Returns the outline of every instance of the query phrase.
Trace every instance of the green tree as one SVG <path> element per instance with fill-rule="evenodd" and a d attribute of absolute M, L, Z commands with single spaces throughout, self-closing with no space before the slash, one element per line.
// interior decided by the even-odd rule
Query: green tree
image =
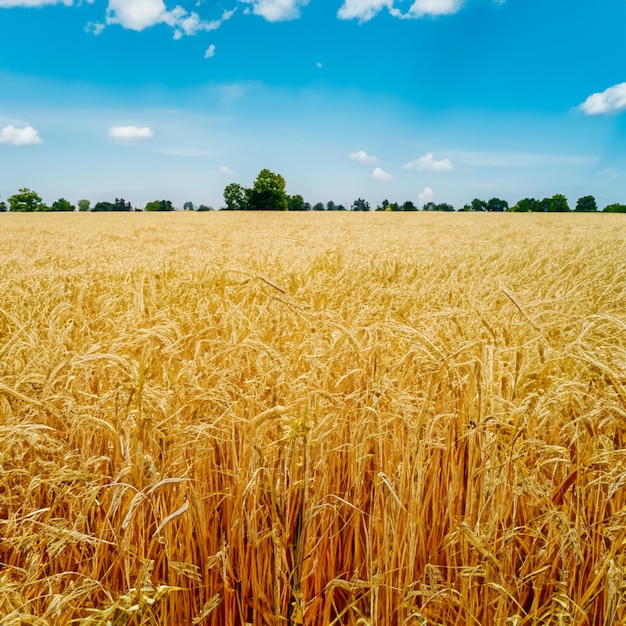
<path fill-rule="evenodd" d="M 285 180 L 280 174 L 276 174 L 267 169 L 263 169 L 259 173 L 251 189 L 247 193 L 247 200 L 248 208 L 254 210 L 288 210 L 288 197 L 285 191 Z"/>
<path fill-rule="evenodd" d="M 390 205 L 388 199 L 384 199 L 381 204 L 377 206 L 375 210 L 378 211 L 386 211 Z"/>
<path fill-rule="evenodd" d="M 8 198 L 9 205 L 12 212 L 36 212 L 48 210 L 41 197 L 35 192 L 26 188 L 21 188 L 17 194 L 15 194 Z"/>
<path fill-rule="evenodd" d="M 605 213 L 626 213 L 626 205 L 617 203 L 613 203 L 605 207 L 603 211 Z"/>
<path fill-rule="evenodd" d="M 596 201 L 594 197 L 589 195 L 578 198 L 576 206 L 575 211 L 580 212 L 595 212 L 598 210 Z"/>
<path fill-rule="evenodd" d="M 89 211 L 90 209 L 90 201 L 87 199 L 82 199 L 78 201 L 78 207 L 80 212 Z"/>
<path fill-rule="evenodd" d="M 197 208 L 198 212 L 202 212 L 211 211 L 214 209 L 212 207 L 202 204 Z"/>
<path fill-rule="evenodd" d="M 473 211 L 486 211 L 487 209 L 487 202 L 483 200 L 476 198 L 471 201 L 470 206 L 470 210 Z"/>
<path fill-rule="evenodd" d="M 183 210 L 188 211 L 192 211 L 194 210 L 194 206 L 192 202 L 188 201 L 189 202 L 185 202 L 183 206 Z"/>
<path fill-rule="evenodd" d="M 60 198 L 53 203 L 51 207 L 51 211 L 62 212 L 71 212 L 75 211 L 75 206 L 71 204 L 68 200 L 64 198 Z"/>
<path fill-rule="evenodd" d="M 332 201 L 328 201 L 326 206 L 326 210 L 330 211 L 334 211 L 337 210 L 336 204 Z"/>
<path fill-rule="evenodd" d="M 147 203 L 144 210 L 147 211 L 173 211 L 174 209 L 170 200 L 156 200 Z"/>
<path fill-rule="evenodd" d="M 353 203 L 351 207 L 352 212 L 353 211 L 369 211 L 370 207 L 369 203 L 365 200 L 361 198 L 357 198 Z"/>
<path fill-rule="evenodd" d="M 302 195 L 296 194 L 296 195 L 288 197 L 288 211 L 305 211 L 310 210 L 310 205 L 307 206 L 308 203 L 305 202 Z"/>
<path fill-rule="evenodd" d="M 412 201 L 408 200 L 403 203 L 402 207 L 401 207 L 403 211 L 418 211 L 417 207 Z"/>
<path fill-rule="evenodd" d="M 489 200 L 486 207 L 487 211 L 494 212 L 503 212 L 508 210 L 508 203 L 506 200 L 502 200 L 494 197 Z"/>
<path fill-rule="evenodd" d="M 4 201 L 0 201 L 0 212 L 6 212 L 8 211 L 8 207 Z"/>
<path fill-rule="evenodd" d="M 540 201 L 533 198 L 525 198 L 518 201 L 514 206 L 510 208 L 510 211 L 515 212 L 537 212 L 542 210 Z"/>
<path fill-rule="evenodd" d="M 550 199 L 549 208 L 549 212 L 569 212 L 570 208 L 567 199 L 564 195 L 560 194 L 556 194 Z"/>
<path fill-rule="evenodd" d="M 247 189 L 236 183 L 230 183 L 225 188 L 223 194 L 227 210 L 243 210 L 247 208 L 246 193 Z"/>
<path fill-rule="evenodd" d="M 313 204 L 312 210 L 315 211 L 324 211 L 325 209 L 325 207 L 323 203 L 319 202 L 314 205 Z"/>

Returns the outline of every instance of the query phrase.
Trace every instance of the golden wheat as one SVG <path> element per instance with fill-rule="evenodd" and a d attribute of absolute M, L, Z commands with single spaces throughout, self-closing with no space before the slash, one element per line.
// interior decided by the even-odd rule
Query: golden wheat
<path fill-rule="evenodd" d="M 626 221 L 611 215 L 185 214 L 166 215 L 4 215 L 0 217 L 0 623 L 4 625 L 311 625 L 608 625 L 626 623 Z"/>

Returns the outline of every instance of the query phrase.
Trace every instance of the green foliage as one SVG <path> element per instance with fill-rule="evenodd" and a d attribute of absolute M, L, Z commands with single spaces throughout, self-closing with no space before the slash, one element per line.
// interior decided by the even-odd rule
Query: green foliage
<path fill-rule="evenodd" d="M 470 210 L 473 211 L 486 211 L 487 209 L 487 202 L 483 200 L 476 198 L 471 201 L 470 206 Z"/>
<path fill-rule="evenodd" d="M 188 201 L 186 202 L 185 202 L 183 206 L 183 210 L 188 211 L 192 211 L 194 210 L 194 206 L 192 202 Z"/>
<path fill-rule="evenodd" d="M 503 200 L 494 197 L 490 199 L 487 203 L 486 207 L 487 211 L 494 212 L 502 212 L 507 211 L 509 206 L 507 200 Z"/>
<path fill-rule="evenodd" d="M 595 212 L 598 210 L 596 201 L 594 196 L 589 195 L 578 198 L 576 206 L 575 211 L 580 212 Z"/>
<path fill-rule="evenodd" d="M 353 203 L 351 209 L 353 211 L 369 211 L 370 207 L 369 203 L 365 200 L 361 198 L 357 198 Z"/>
<path fill-rule="evenodd" d="M 82 199 L 78 201 L 78 207 L 80 212 L 89 211 L 90 209 L 90 200 L 86 199 Z"/>
<path fill-rule="evenodd" d="M 288 197 L 288 211 L 306 211 L 311 209 L 310 204 L 305 202 L 302 195 L 296 194 L 296 195 Z"/>
<path fill-rule="evenodd" d="M 331 211 L 333 211 L 337 210 L 337 207 L 333 201 L 329 201 L 326 206 L 326 210 Z"/>
<path fill-rule="evenodd" d="M 566 197 L 562 194 L 556 194 L 550 198 L 545 198 L 542 201 L 543 210 L 549 212 L 569 212 L 570 210 L 568 202 Z"/>
<path fill-rule="evenodd" d="M 312 210 L 315 211 L 324 211 L 325 209 L 325 207 L 323 203 L 319 202 L 314 205 L 313 204 Z"/>
<path fill-rule="evenodd" d="M 43 202 L 41 197 L 35 192 L 26 188 L 21 188 L 17 194 L 15 194 L 8 198 L 9 205 L 12 212 L 34 212 L 47 211 L 48 207 Z"/>
<path fill-rule="evenodd" d="M 116 198 L 115 202 L 113 203 L 106 201 L 99 202 L 93 207 L 92 211 L 95 212 L 114 212 L 112 211 L 128 212 L 133 210 L 130 202 L 125 201 L 123 198 Z"/>
<path fill-rule="evenodd" d="M 223 194 L 227 210 L 242 210 L 247 209 L 246 190 L 244 187 L 236 183 L 230 183 L 225 188 Z"/>
<path fill-rule="evenodd" d="M 512 207 L 509 210 L 513 212 L 537 212 L 542 210 L 541 202 L 533 198 L 525 198 L 520 200 Z"/>
<path fill-rule="evenodd" d="M 454 212 L 455 210 L 454 206 L 448 203 L 439 203 L 437 204 L 431 201 L 424 204 L 423 209 L 425 211 L 435 211 L 450 212 Z"/>
<path fill-rule="evenodd" d="M 252 188 L 246 192 L 248 208 L 254 210 L 288 210 L 288 197 L 285 191 L 285 180 L 281 175 L 273 173 L 268 169 L 263 169 L 259 173 Z"/>
<path fill-rule="evenodd" d="M 66 198 L 60 198 L 53 203 L 51 207 L 51 211 L 60 212 L 71 212 L 75 211 L 76 207 L 70 203 Z"/>
<path fill-rule="evenodd" d="M 617 203 L 613 203 L 605 207 L 603 212 L 608 213 L 626 213 L 626 205 Z"/>
<path fill-rule="evenodd" d="M 147 203 L 144 210 L 147 211 L 173 211 L 174 209 L 170 200 L 156 200 Z"/>
<path fill-rule="evenodd" d="M 8 207 L 4 201 L 0 201 L 0 212 L 4 212 L 8 211 Z"/>
<path fill-rule="evenodd" d="M 213 211 L 213 208 L 209 206 L 202 204 L 200 204 L 197 210 L 199 212 Z"/>
<path fill-rule="evenodd" d="M 403 211 L 418 211 L 417 207 L 412 201 L 408 200 L 403 203 L 402 208 Z"/>

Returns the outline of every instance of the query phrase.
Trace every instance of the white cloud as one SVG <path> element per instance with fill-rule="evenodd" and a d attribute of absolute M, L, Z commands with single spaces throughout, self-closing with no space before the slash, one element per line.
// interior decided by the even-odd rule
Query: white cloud
<path fill-rule="evenodd" d="M 345 0 L 343 5 L 340 8 L 337 15 L 341 19 L 357 19 L 361 22 L 365 22 L 376 16 L 379 12 L 385 8 L 391 11 L 393 8 L 393 0 Z"/>
<path fill-rule="evenodd" d="M 317 68 L 323 68 L 323 64 L 321 62 L 317 62 L 316 65 Z"/>
<path fill-rule="evenodd" d="M 588 97 L 585 101 L 579 108 L 587 115 L 598 115 L 616 113 L 626 110 L 626 82 L 611 87 L 600 93 L 595 93 Z"/>
<path fill-rule="evenodd" d="M 154 134 L 151 128 L 147 127 L 127 126 L 114 126 L 109 129 L 108 133 L 111 138 L 123 140 L 148 139 L 152 138 Z"/>
<path fill-rule="evenodd" d="M 463 4 L 463 0 L 416 0 L 409 10 L 408 15 L 417 17 L 446 15 L 453 14 L 459 11 Z"/>
<path fill-rule="evenodd" d="M 211 44 L 207 49 L 205 52 L 204 56 L 205 60 L 206 58 L 210 58 L 214 56 L 216 48 L 215 45 Z"/>
<path fill-rule="evenodd" d="M 226 165 L 221 165 L 223 166 L 219 166 L 218 171 L 223 174 L 231 176 L 235 174 L 235 173 L 230 167 Z"/>
<path fill-rule="evenodd" d="M 236 10 L 224 11 L 219 19 L 210 21 L 202 20 L 196 12 L 189 12 L 179 5 L 169 12 L 163 0 L 109 0 L 106 18 L 106 24 L 116 24 L 130 30 L 141 31 L 147 28 L 161 23 L 166 24 L 174 29 L 174 39 L 179 39 L 185 35 L 191 36 L 201 32 L 207 32 L 218 29 L 223 22 L 231 18 Z M 93 29 L 96 35 L 102 30 Z"/>
<path fill-rule="evenodd" d="M 435 194 L 432 188 L 427 187 L 418 195 L 418 203 L 419 207 L 423 207 L 426 203 L 430 201 L 434 198 Z"/>
<path fill-rule="evenodd" d="M 300 9 L 308 4 L 308 0 L 241 0 L 252 5 L 252 13 L 260 16 L 270 22 L 284 21 L 296 19 L 300 17 Z"/>
<path fill-rule="evenodd" d="M 359 150 L 348 154 L 349 158 L 361 164 L 372 164 L 378 162 L 377 157 L 368 155 L 364 150 Z"/>
<path fill-rule="evenodd" d="M 66 6 L 70 6 L 73 4 L 72 0 L 0 0 L 0 8 L 6 8 L 23 7 L 27 8 L 36 7 L 40 7 L 45 5 L 62 4 Z"/>
<path fill-rule="evenodd" d="M 5 144 L 19 147 L 39 144 L 43 143 L 36 130 L 30 126 L 26 126 L 22 128 L 17 128 L 13 125 L 9 125 L 0 130 L 0 144 Z"/>
<path fill-rule="evenodd" d="M 108 24 L 118 24 L 127 29 L 141 31 L 156 24 L 164 22 L 167 14 L 166 6 L 162 0 L 109 0 L 106 20 Z"/>
<path fill-rule="evenodd" d="M 388 181 L 394 178 L 393 176 L 381 168 L 377 166 L 373 171 L 371 175 L 374 180 L 383 181 Z"/>
<path fill-rule="evenodd" d="M 449 158 L 447 158 L 440 160 L 435 160 L 433 153 L 430 152 L 414 160 L 407 163 L 403 166 L 405 170 L 410 170 L 430 172 L 435 172 L 452 171 L 454 168 L 453 164 Z"/>

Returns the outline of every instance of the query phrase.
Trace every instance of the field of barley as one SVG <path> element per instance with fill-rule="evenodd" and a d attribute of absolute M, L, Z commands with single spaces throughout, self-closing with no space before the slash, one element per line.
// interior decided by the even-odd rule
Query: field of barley
<path fill-rule="evenodd" d="M 621 215 L 467 214 L 264 214 L 226 213 L 0 215 L 0 625 L 5 626 L 330 626 L 445 626 L 616 625 L 626 623 L 626 220 Z"/>

